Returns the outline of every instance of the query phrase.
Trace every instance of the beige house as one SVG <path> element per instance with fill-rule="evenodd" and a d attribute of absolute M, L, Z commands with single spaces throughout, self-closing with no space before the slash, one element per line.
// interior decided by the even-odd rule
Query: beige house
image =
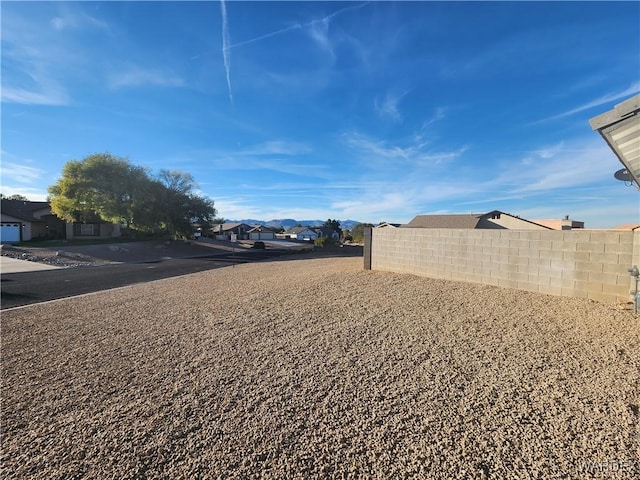
<path fill-rule="evenodd" d="M 568 215 L 561 219 L 536 219 L 532 221 L 550 228 L 554 230 L 561 230 L 584 229 L 584 222 L 569 219 Z"/>
<path fill-rule="evenodd" d="M 211 232 L 214 234 L 216 239 L 229 241 L 232 240 L 236 241 L 241 240 L 249 240 L 249 232 L 253 227 L 244 223 L 238 222 L 226 222 L 221 224 L 217 224 L 212 227 Z"/>
<path fill-rule="evenodd" d="M 275 240 L 275 232 L 270 228 L 265 226 L 257 225 L 248 231 L 249 239 L 252 240 Z"/>
<path fill-rule="evenodd" d="M 634 223 L 632 224 L 626 224 L 617 226 L 613 228 L 612 229 L 612 230 L 623 231 L 640 231 L 640 223 Z"/>

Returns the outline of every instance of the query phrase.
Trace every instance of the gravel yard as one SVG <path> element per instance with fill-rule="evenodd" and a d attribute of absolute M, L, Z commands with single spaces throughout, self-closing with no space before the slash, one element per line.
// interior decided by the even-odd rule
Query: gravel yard
<path fill-rule="evenodd" d="M 63 479 L 76 478 L 470 478 L 522 479 L 531 478 L 637 478 L 640 471 L 640 323 L 630 310 L 583 299 L 556 297 L 508 289 L 363 270 L 361 258 L 286 258 L 276 261 L 241 265 L 2 312 L 2 453 L 0 473 L 3 478 Z"/>

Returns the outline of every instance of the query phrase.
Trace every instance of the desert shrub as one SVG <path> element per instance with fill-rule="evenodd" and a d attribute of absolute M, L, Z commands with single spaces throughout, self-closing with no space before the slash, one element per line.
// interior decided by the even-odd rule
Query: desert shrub
<path fill-rule="evenodd" d="M 314 242 L 314 246 L 319 247 L 327 247 L 335 245 L 335 241 L 333 238 L 329 237 L 318 237 Z"/>

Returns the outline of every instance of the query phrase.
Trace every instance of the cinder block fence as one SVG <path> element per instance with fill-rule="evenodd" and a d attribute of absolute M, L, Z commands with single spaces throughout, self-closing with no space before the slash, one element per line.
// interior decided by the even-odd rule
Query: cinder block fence
<path fill-rule="evenodd" d="M 482 230 L 407 228 L 373 228 L 365 237 L 365 269 L 406 273 L 429 277 L 473 282 L 564 296 L 584 297 L 607 303 L 630 301 L 634 282 L 628 271 L 634 265 L 640 266 L 640 232 L 580 230 L 561 231 Z"/>

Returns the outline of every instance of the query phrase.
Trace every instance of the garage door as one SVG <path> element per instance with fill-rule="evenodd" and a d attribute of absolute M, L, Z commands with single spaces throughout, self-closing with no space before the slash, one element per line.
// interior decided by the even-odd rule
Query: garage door
<path fill-rule="evenodd" d="M 21 225 L 18 223 L 0 223 L 0 242 L 6 243 L 7 242 L 20 242 L 20 235 Z"/>

